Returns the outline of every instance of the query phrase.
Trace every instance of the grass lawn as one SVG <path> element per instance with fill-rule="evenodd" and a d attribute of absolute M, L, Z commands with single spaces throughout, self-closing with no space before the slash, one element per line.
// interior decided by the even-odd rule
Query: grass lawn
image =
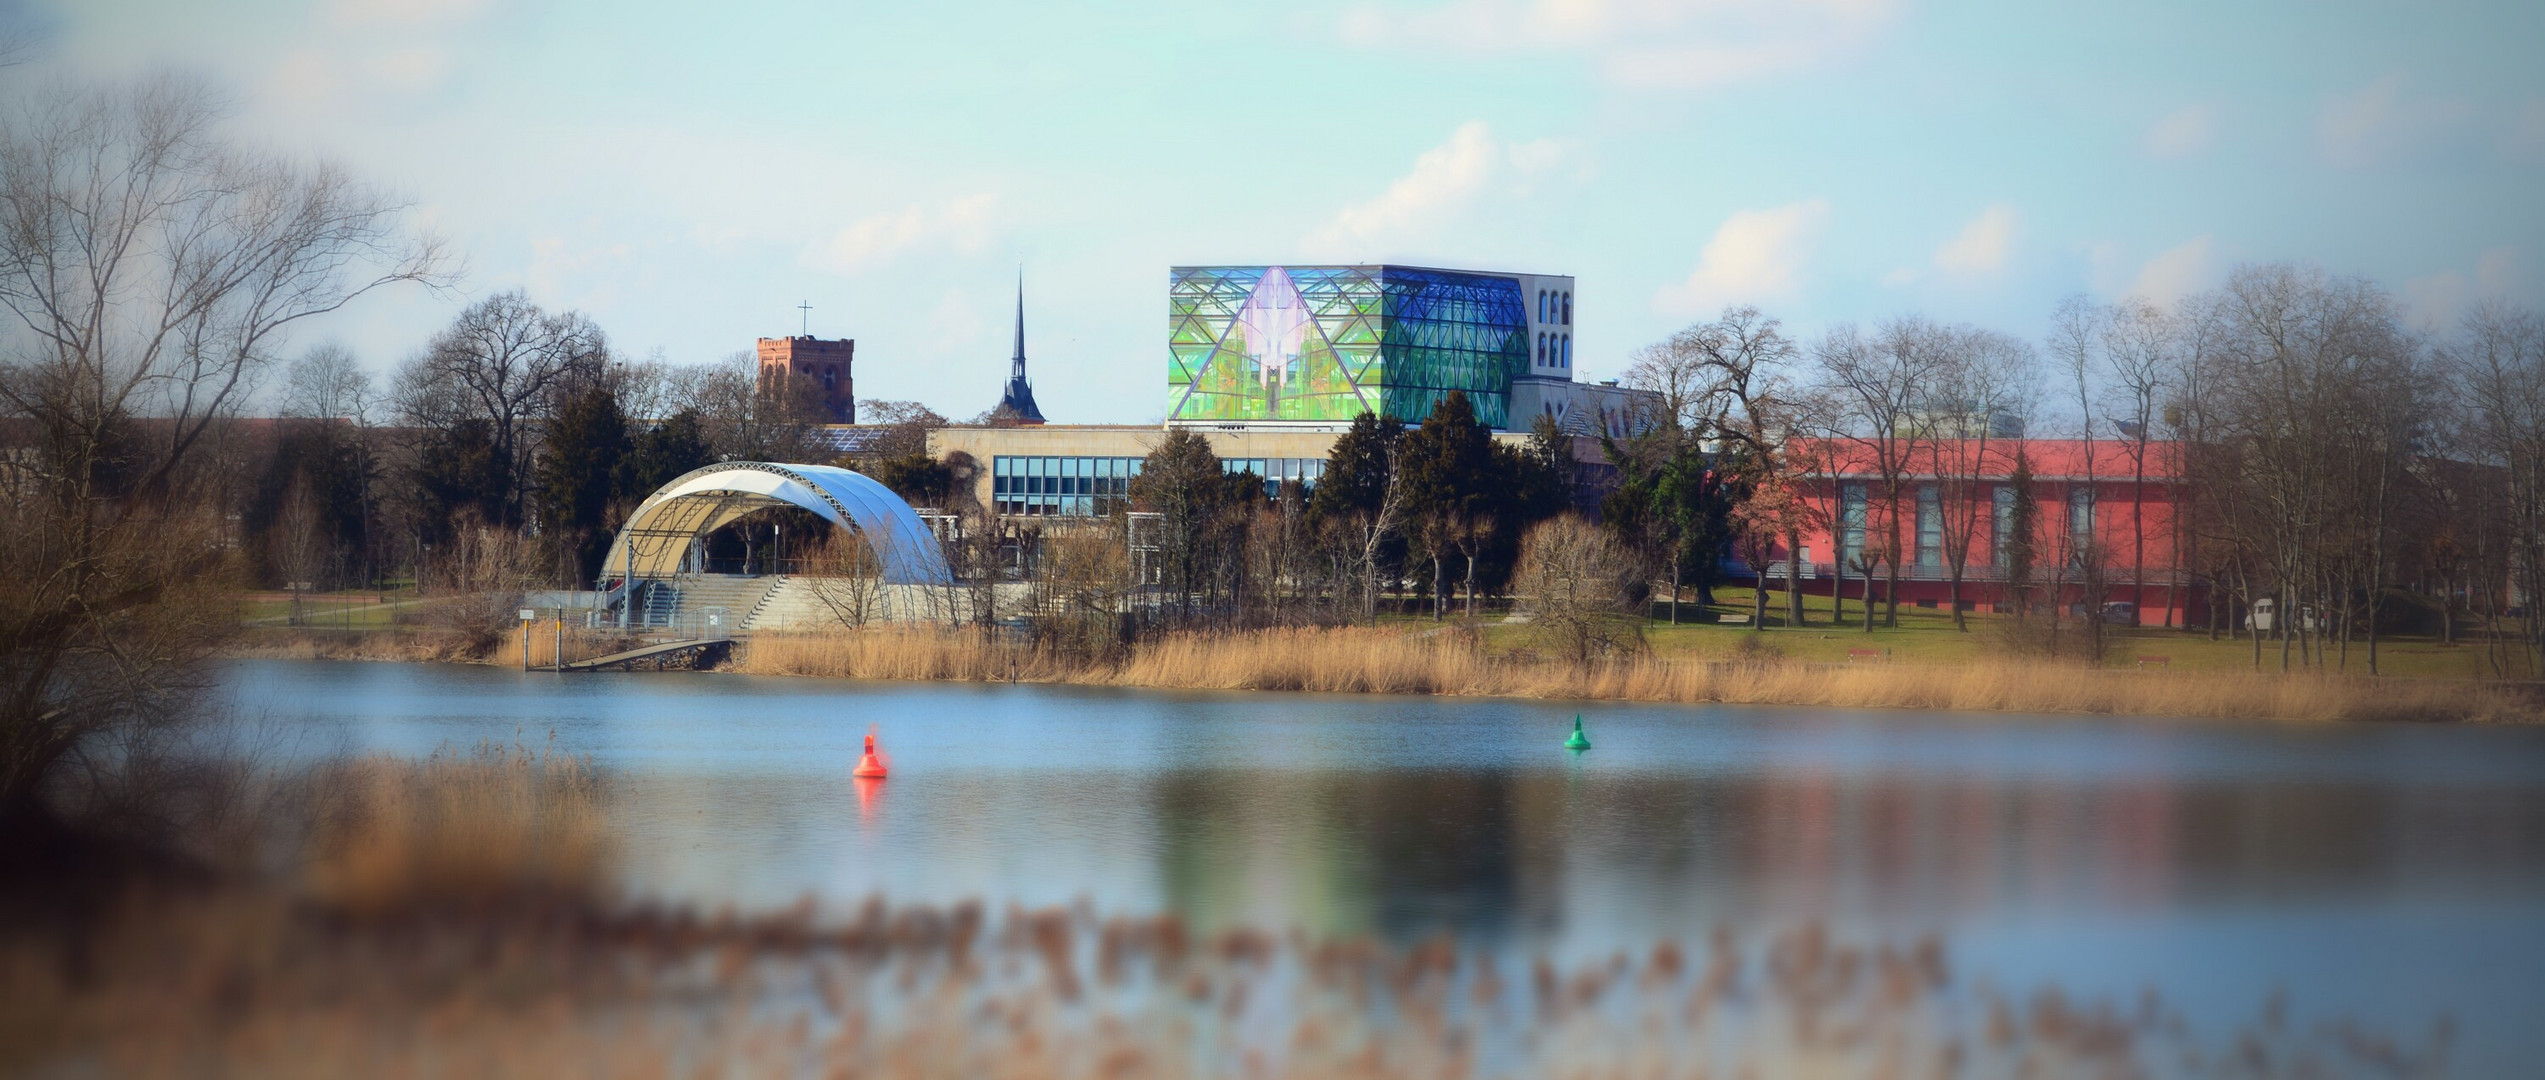
<path fill-rule="evenodd" d="M 1717 621 L 1724 614 L 1745 618 L 1752 611 L 1753 591 L 1743 588 L 1716 589 L 1717 604 L 1709 608 L 1683 601 L 1678 626 L 1666 622 L 1666 606 L 1655 604 L 1656 618 L 1646 624 L 1646 639 L 1656 655 L 1667 658 L 1724 658 L 1765 655 L 1805 661 L 1848 662 L 1852 650 L 1881 650 L 1889 662 L 1956 665 L 2014 653 L 2012 634 L 2047 637 L 2047 623 L 2037 618 L 2026 626 L 2005 615 L 1967 612 L 1968 632 L 1956 630 L 1949 610 L 1902 606 L 1897 627 L 1882 626 L 1879 611 L 1872 632 L 1862 629 L 1863 607 L 1853 600 L 1847 605 L 1848 625 L 1834 627 L 1827 596 L 1806 596 L 1806 627 L 1784 627 L 1785 592 L 1770 590 L 1768 630 L 1761 632 Z M 2147 626 L 2108 628 L 2106 668 L 2137 668 L 2141 657 L 2165 657 L 2167 671 L 2250 671 L 2253 653 L 2250 641 L 2229 634 L 2211 642 L 2205 627 L 2186 630 Z M 2496 677 L 2483 641 L 2468 641 L 2448 647 L 2429 636 L 2387 637 L 2380 641 L 2380 674 L 2456 678 Z M 1489 648 L 1498 651 L 1525 648 L 1527 626 L 1488 620 L 1481 628 Z M 2367 674 L 2365 641 L 2353 641 L 2347 672 Z M 2263 670 L 2279 669 L 2279 642 L 2263 642 Z M 2082 627 L 2072 619 L 2062 620 L 2062 638 L 2076 642 Z M 2513 646 L 2504 661 L 2515 666 L 2520 660 Z M 2525 676 L 2513 666 L 2511 677 Z"/>
<path fill-rule="evenodd" d="M 307 594 L 300 599 L 301 624 L 304 628 L 369 630 L 393 628 L 395 616 L 418 602 L 414 595 L 366 590 Z M 291 594 L 280 591 L 256 591 L 240 595 L 242 621 L 250 627 L 287 627 L 294 607 Z"/>

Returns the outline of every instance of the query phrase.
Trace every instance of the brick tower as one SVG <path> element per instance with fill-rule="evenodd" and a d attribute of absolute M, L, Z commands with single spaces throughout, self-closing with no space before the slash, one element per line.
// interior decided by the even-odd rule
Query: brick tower
<path fill-rule="evenodd" d="M 846 424 L 855 422 L 852 368 L 854 345 L 853 339 L 826 340 L 807 336 L 757 339 L 760 386 L 765 393 L 789 385 L 807 385 L 817 388 L 812 395 L 830 422 Z"/>

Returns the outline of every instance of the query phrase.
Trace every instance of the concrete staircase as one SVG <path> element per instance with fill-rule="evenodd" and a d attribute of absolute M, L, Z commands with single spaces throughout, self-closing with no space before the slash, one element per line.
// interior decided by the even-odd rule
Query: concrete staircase
<path fill-rule="evenodd" d="M 811 582 L 801 577 L 783 576 L 763 598 L 743 624 L 745 630 L 808 630 L 836 625 L 837 621 L 829 606 L 818 597 Z"/>
<path fill-rule="evenodd" d="M 752 612 L 779 583 L 777 577 L 732 575 L 686 575 L 670 583 L 656 583 L 641 608 L 647 628 L 660 628 L 701 636 L 733 633 L 741 630 Z M 706 627 L 708 610 L 717 608 L 724 609 L 720 627 Z"/>

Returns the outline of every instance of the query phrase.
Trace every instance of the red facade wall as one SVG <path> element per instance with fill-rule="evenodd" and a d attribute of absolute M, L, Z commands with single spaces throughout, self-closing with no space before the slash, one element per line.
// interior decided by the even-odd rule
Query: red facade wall
<path fill-rule="evenodd" d="M 787 385 L 816 387 L 815 396 L 833 423 L 854 423 L 853 366 L 853 339 L 828 340 L 806 337 L 792 337 L 775 339 L 757 338 L 760 388 L 766 393 Z"/>
<path fill-rule="evenodd" d="M 1852 440 L 1806 440 L 1793 448 L 1811 475 L 1803 489 L 1813 524 L 1800 535 L 1805 593 L 1827 596 L 1839 580 L 1840 524 L 1850 516 L 1851 492 L 1860 492 L 1862 548 L 1877 555 L 1887 549 L 1896 522 L 1900 554 L 1900 603 L 1941 609 L 1953 602 L 1954 548 L 1964 548 L 1960 602 L 1980 611 L 2011 609 L 2006 570 L 1996 559 L 1999 490 L 2009 490 L 2019 452 L 2029 464 L 2037 513 L 2033 594 L 2038 604 L 2055 592 L 2064 606 L 2135 603 L 2141 625 L 2183 625 L 2208 618 L 2204 599 L 2178 560 L 2177 508 L 2183 495 L 2178 444 L 2116 440 L 1901 440 L 1886 447 Z M 1845 594 L 1851 601 L 1866 594 L 1860 556 L 1845 566 Z M 1791 552 L 1779 542 L 1766 569 L 1771 587 L 1781 587 Z M 2091 499 L 2085 531 L 2075 530 L 2077 499 Z M 1872 571 L 1878 599 L 1891 570 L 1887 562 Z M 2093 589 L 2088 565 L 2099 561 L 2101 589 Z M 1751 577 L 1747 566 L 1736 566 L 1736 577 Z"/>

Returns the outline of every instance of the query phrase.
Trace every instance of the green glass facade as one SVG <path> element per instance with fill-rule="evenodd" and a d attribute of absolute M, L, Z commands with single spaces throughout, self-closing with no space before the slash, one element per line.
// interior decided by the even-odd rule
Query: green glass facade
<path fill-rule="evenodd" d="M 1170 279 L 1168 417 L 1175 421 L 1347 421 L 1367 410 L 1417 423 L 1451 390 L 1467 392 L 1483 424 L 1506 427 L 1510 385 L 1531 368 L 1527 312 L 1520 282 L 1513 277 L 1394 266 L 1174 267 Z"/>

